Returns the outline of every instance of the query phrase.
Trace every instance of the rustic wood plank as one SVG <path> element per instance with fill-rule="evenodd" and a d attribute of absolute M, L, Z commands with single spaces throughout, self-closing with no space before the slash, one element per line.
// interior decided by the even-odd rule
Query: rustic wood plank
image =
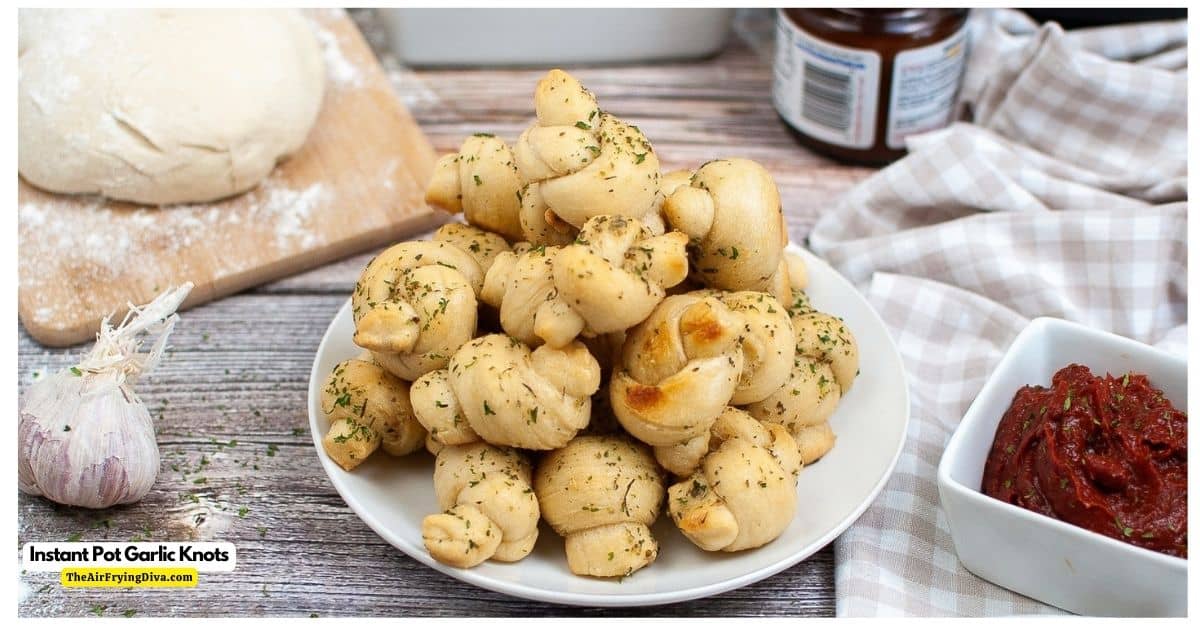
<path fill-rule="evenodd" d="M 27 574 L 19 612 L 31 616 L 86 615 L 99 603 L 112 615 L 132 608 L 142 615 L 370 615 L 374 614 L 599 615 L 692 615 L 826 613 L 831 606 L 831 549 L 762 583 L 704 601 L 646 609 L 615 610 L 581 609 L 523 601 L 474 588 L 420 565 L 386 544 L 346 507 L 322 471 L 307 428 L 306 391 L 311 359 L 324 329 L 344 299 L 344 295 L 244 294 L 194 308 L 177 328 L 170 356 L 137 388 L 156 420 L 163 462 L 155 489 L 139 504 L 96 511 L 68 508 L 22 494 L 19 499 L 18 545 L 33 540 L 224 540 L 239 547 L 239 567 L 233 575 L 205 575 L 196 592 L 67 590 L 59 588 L 52 574 Z M 19 336 L 19 389 L 25 390 L 37 372 L 72 365 L 75 351 L 46 350 L 22 331 Z"/>
<path fill-rule="evenodd" d="M 239 547 L 239 567 L 232 575 L 204 575 L 198 590 L 184 591 L 62 590 L 52 574 L 27 574 L 21 577 L 18 611 L 23 616 L 84 616 L 103 604 L 105 617 L 133 609 L 138 616 L 405 616 L 616 616 L 833 615 L 833 547 L 760 583 L 707 599 L 665 606 L 628 609 L 577 608 L 531 602 L 478 589 L 421 565 L 385 543 L 348 509 L 322 471 L 307 428 L 306 389 L 314 352 L 329 322 L 348 295 L 373 250 L 188 311 L 172 338 L 173 352 L 138 389 L 156 418 L 164 460 L 157 485 L 141 504 L 95 512 L 63 507 L 23 495 L 18 498 L 18 544 L 33 540 L 133 540 L 229 540 Z M 713 59 L 692 63 L 574 69 L 610 109 L 640 125 L 651 136 L 666 168 L 695 166 L 712 157 L 738 155 L 758 159 L 770 169 L 780 186 L 792 238 L 802 242 L 824 206 L 872 170 L 835 164 L 796 145 L 774 113 L 769 100 L 770 68 L 752 46 L 734 37 L 728 49 Z M 378 23 L 367 10 L 351 13 L 384 62 L 394 87 L 439 152 L 453 150 L 468 133 L 486 129 L 514 139 L 531 117 L 530 96 L 539 70 L 411 70 L 398 68 L 382 46 Z M 27 389 L 34 371 L 67 367 L 83 348 L 47 349 L 18 329 L 18 389 Z"/>

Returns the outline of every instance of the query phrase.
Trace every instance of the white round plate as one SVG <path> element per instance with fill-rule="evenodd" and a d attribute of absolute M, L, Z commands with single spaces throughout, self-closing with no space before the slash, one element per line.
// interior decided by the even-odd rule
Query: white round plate
<path fill-rule="evenodd" d="M 807 558 L 837 537 L 871 504 L 890 475 L 901 451 L 909 417 L 908 391 L 901 359 L 881 320 L 859 292 L 824 261 L 793 245 L 788 250 L 801 254 L 808 265 L 810 298 L 817 309 L 842 317 L 859 342 L 861 373 L 830 421 L 838 439 L 835 447 L 821 460 L 801 472 L 798 483 L 799 508 L 795 519 L 781 537 L 761 548 L 735 553 L 706 553 L 689 543 L 664 514 L 652 529 L 660 544 L 660 556 L 652 565 L 622 580 L 574 576 L 567 568 L 562 539 L 544 525 L 534 552 L 522 561 L 508 564 L 488 561 L 472 569 L 457 569 L 434 561 L 423 547 L 420 531 L 422 517 L 438 511 L 432 485 L 432 457 L 422 451 L 400 459 L 378 453 L 352 472 L 345 472 L 325 454 L 320 442 L 329 425 L 319 405 L 321 385 L 336 363 L 361 353 L 352 341 L 353 326 L 349 302 L 342 307 L 330 325 L 318 349 L 309 383 L 310 427 L 321 462 L 332 483 L 351 509 L 381 537 L 417 561 L 458 579 L 497 592 L 550 603 L 597 606 L 633 606 L 672 603 L 721 593 L 764 579 Z"/>

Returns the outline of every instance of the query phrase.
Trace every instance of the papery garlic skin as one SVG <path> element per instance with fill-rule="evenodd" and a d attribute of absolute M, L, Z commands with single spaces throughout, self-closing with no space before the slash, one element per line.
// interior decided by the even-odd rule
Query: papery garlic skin
<path fill-rule="evenodd" d="M 138 501 L 148 493 L 156 478 L 161 463 L 151 416 L 132 390 L 104 375 L 76 375 L 65 369 L 41 379 L 27 391 L 19 425 L 19 490 L 34 495 L 42 495 L 57 503 L 90 508 L 101 508 Z"/>
<path fill-rule="evenodd" d="M 91 508 L 101 508 L 138 501 L 148 493 L 156 478 L 160 462 L 152 418 L 133 388 L 139 376 L 154 368 L 165 350 L 168 337 L 179 317 L 175 313 L 193 286 L 188 283 L 163 293 L 144 307 L 132 306 L 121 324 L 114 329 L 107 318 L 102 322 L 95 346 L 77 365 L 41 378 L 26 391 L 19 414 L 18 441 L 18 489 L 25 493 L 42 496 L 61 504 Z M 149 352 L 140 352 L 142 331 L 156 336 Z"/>

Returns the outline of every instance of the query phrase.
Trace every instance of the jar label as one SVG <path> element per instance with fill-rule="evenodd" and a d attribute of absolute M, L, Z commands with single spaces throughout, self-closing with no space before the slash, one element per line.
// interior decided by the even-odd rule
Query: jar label
<path fill-rule="evenodd" d="M 887 128 L 887 146 L 893 149 L 904 149 L 907 136 L 941 128 L 949 124 L 965 66 L 967 30 L 965 26 L 955 34 L 939 43 L 898 53 L 894 61 Z"/>
<path fill-rule="evenodd" d="M 780 15 L 777 20 L 776 54 L 773 93 L 776 108 L 789 124 L 813 138 L 842 147 L 862 149 L 871 147 L 875 141 L 880 73 L 880 55 L 874 51 L 840 46 L 816 38 L 797 28 Z"/>

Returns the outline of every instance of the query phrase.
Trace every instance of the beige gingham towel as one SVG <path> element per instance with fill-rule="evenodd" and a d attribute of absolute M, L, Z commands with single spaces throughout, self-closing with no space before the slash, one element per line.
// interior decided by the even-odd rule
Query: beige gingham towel
<path fill-rule="evenodd" d="M 1169 22 L 1064 33 L 1056 24 L 1038 28 L 1016 11 L 997 11 L 975 16 L 973 45 L 961 101 L 974 121 L 909 139 L 910 155 L 864 181 L 816 224 L 809 245 L 864 290 L 897 342 L 908 373 L 912 402 L 908 439 L 893 476 L 874 505 L 835 544 L 838 615 L 1001 615 L 1057 611 L 974 577 L 958 562 L 936 488 L 936 466 L 958 421 L 1014 337 L 1033 316 L 1058 316 L 1180 352 L 1186 351 L 1186 155 L 1186 24 Z M 870 367 L 870 347 L 863 347 L 863 369 Z"/>

